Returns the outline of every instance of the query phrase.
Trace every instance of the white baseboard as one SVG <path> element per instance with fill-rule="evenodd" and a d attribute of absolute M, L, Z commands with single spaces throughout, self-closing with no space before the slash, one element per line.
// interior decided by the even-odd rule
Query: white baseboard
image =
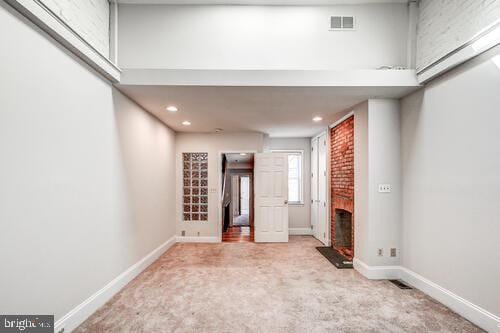
<path fill-rule="evenodd" d="M 176 241 L 180 243 L 218 243 L 221 241 L 219 237 L 209 236 L 176 236 Z"/>
<path fill-rule="evenodd" d="M 369 279 L 401 279 L 407 283 L 447 306 L 460 315 L 489 332 L 500 332 L 500 318 L 490 312 L 423 277 L 412 271 L 401 266 L 370 266 L 355 257 L 353 263 L 356 270 Z M 145 269 L 166 251 L 176 242 L 216 243 L 220 241 L 218 237 L 192 237 L 174 236 L 168 240 L 110 282 L 55 323 L 55 332 L 59 332 L 63 327 L 65 332 L 71 332 L 116 294 L 128 283 Z M 291 228 L 290 235 L 298 229 L 304 232 L 304 228 Z"/>
<path fill-rule="evenodd" d="M 438 301 L 460 315 L 488 332 L 500 332 L 500 317 L 497 316 L 475 304 L 459 296 L 429 280 L 406 268 L 401 266 L 370 266 L 355 257 L 353 263 L 355 269 L 368 279 L 400 279 Z"/>
<path fill-rule="evenodd" d="M 64 328 L 64 332 L 70 332 L 80 325 L 83 322 L 92 314 L 101 307 L 133 279 L 143 271 L 156 260 L 176 242 L 175 235 L 155 249 L 135 264 L 129 268 L 98 291 L 61 318 L 55 322 L 54 332 L 58 332 Z"/>
<path fill-rule="evenodd" d="M 401 267 L 400 278 L 407 283 L 416 288 L 445 305 L 455 312 L 477 325 L 488 332 L 500 332 L 500 317 L 499 317 L 463 298 L 446 289 L 427 279 L 408 269 Z"/>
<path fill-rule="evenodd" d="M 305 227 L 307 228 L 289 228 L 289 235 L 312 235 L 312 229 L 309 227 Z"/>
<path fill-rule="evenodd" d="M 400 276 L 401 266 L 370 266 L 363 262 L 357 258 L 353 258 L 353 265 L 356 270 L 364 276 L 369 279 L 398 279 Z"/>

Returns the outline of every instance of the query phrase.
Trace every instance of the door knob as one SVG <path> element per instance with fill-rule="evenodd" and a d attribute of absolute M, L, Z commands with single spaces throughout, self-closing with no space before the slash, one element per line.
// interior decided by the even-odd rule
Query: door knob
<path fill-rule="evenodd" d="M 285 200 L 284 203 L 286 206 L 288 204 L 288 200 Z"/>

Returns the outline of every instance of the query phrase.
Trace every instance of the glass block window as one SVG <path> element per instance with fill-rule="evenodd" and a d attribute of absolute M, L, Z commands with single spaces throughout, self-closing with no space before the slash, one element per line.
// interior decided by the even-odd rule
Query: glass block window
<path fill-rule="evenodd" d="M 208 153 L 183 153 L 183 221 L 208 221 Z"/>

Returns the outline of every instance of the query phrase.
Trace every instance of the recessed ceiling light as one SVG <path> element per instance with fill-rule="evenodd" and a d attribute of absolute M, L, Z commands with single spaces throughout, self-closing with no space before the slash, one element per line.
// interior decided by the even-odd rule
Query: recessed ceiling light
<path fill-rule="evenodd" d="M 312 119 L 314 122 L 319 122 L 323 120 L 323 118 L 319 116 L 317 116 Z"/>
<path fill-rule="evenodd" d="M 246 153 L 240 153 L 241 156 L 246 156 L 248 154 Z"/>
<path fill-rule="evenodd" d="M 170 112 L 177 112 L 178 110 L 178 108 L 177 107 L 172 105 L 173 106 L 171 106 L 166 107 L 166 110 Z"/>
<path fill-rule="evenodd" d="M 182 125 L 186 126 L 190 126 L 191 124 L 191 122 L 186 120 L 187 121 L 183 121 L 182 124 Z"/>

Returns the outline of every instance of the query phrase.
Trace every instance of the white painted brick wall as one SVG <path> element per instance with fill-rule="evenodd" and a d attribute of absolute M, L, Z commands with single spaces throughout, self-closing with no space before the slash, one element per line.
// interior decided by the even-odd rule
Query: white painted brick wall
<path fill-rule="evenodd" d="M 109 14 L 110 12 L 108 0 L 40 0 L 44 4 L 56 14 L 61 19 L 104 56 L 109 58 Z"/>
<path fill-rule="evenodd" d="M 476 34 L 489 25 L 500 19 L 500 0 L 421 0 L 420 5 L 417 33 L 417 70 L 424 68 L 470 40 Z"/>

